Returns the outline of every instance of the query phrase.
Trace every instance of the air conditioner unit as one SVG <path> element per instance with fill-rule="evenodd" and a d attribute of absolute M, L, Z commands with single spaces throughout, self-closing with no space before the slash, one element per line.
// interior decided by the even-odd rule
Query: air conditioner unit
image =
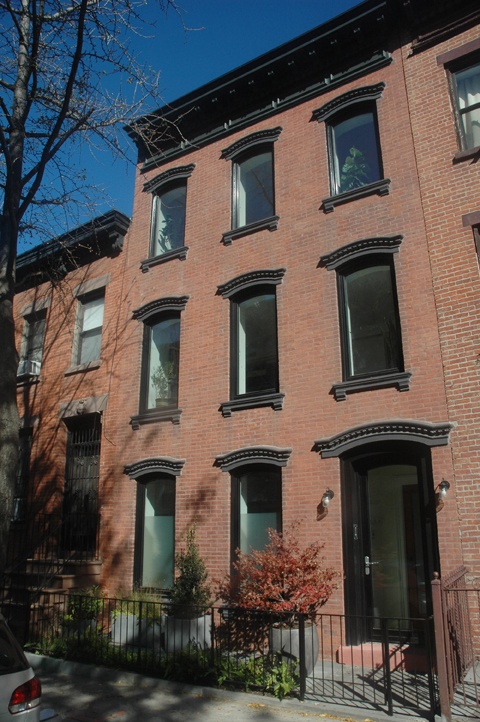
<path fill-rule="evenodd" d="M 32 376 L 39 376 L 41 368 L 41 362 L 29 359 L 25 359 L 20 361 L 17 371 L 17 377 Z"/>

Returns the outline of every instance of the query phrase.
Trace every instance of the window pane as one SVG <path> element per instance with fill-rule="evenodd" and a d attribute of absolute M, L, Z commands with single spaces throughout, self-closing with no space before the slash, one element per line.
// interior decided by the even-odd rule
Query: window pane
<path fill-rule="evenodd" d="M 42 358 L 44 338 L 46 320 L 43 316 L 42 318 L 31 319 L 25 322 L 27 325 L 27 340 L 24 358 L 27 359 L 41 362 Z"/>
<path fill-rule="evenodd" d="M 180 318 L 165 319 L 150 328 L 150 343 L 148 377 L 148 391 L 147 408 L 151 409 L 163 406 L 176 406 L 178 402 L 178 378 L 179 358 Z"/>
<path fill-rule="evenodd" d="M 142 580 L 141 585 L 146 587 L 167 588 L 173 584 L 174 560 L 174 530 L 175 508 L 175 481 L 168 479 L 160 479 L 148 483 L 145 488 L 145 505 L 143 539 Z"/>
<path fill-rule="evenodd" d="M 246 299 L 238 304 L 237 373 L 237 394 L 242 394 L 270 390 L 278 391 L 278 370 L 276 312 L 275 294 L 265 294 Z"/>
<path fill-rule="evenodd" d="M 78 338 L 77 363 L 82 364 L 88 363 L 99 359 L 101 350 L 102 330 L 104 311 L 104 297 L 98 297 L 86 301 L 80 302 L 81 306 L 80 311 L 80 322 L 81 326 Z"/>
<path fill-rule="evenodd" d="M 267 529 L 271 528 L 281 531 L 281 475 L 280 470 L 270 470 L 266 466 L 265 470 L 251 470 L 239 476 L 239 529 L 240 537 L 238 545 L 242 551 L 248 553 L 253 549 L 262 549 L 268 541 Z"/>
<path fill-rule="evenodd" d="M 154 198 L 152 232 L 152 250 L 151 252 L 153 256 L 160 255 L 168 251 L 180 248 L 184 245 L 186 202 L 186 185 L 170 189 Z"/>
<path fill-rule="evenodd" d="M 458 101 L 465 138 L 466 149 L 475 147 L 480 145 L 480 64 L 459 72 L 455 76 L 457 87 Z"/>
<path fill-rule="evenodd" d="M 355 271 L 344 278 L 345 309 L 347 332 L 349 376 L 353 376 L 391 369 L 401 369 L 402 363 L 401 358 L 400 337 L 395 299 L 392 284 L 392 273 L 389 265 L 380 265 Z"/>
<path fill-rule="evenodd" d="M 78 364 L 83 364 L 98 360 L 100 358 L 102 334 L 101 328 L 97 329 L 94 329 L 81 334 L 79 340 L 79 345 Z"/>
<path fill-rule="evenodd" d="M 351 117 L 332 126 L 333 155 L 334 161 L 333 175 L 334 193 L 342 193 L 379 180 L 381 176 L 374 112 L 368 112 Z"/>
<path fill-rule="evenodd" d="M 267 151 L 249 158 L 237 164 L 236 169 L 237 176 L 236 181 L 236 190 L 235 227 L 240 227 L 269 217 L 274 214 L 273 176 L 273 166 L 272 151 Z"/>

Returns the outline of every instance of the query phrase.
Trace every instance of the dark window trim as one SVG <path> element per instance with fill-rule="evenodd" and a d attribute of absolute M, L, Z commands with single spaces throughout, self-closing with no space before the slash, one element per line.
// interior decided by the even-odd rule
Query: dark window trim
<path fill-rule="evenodd" d="M 331 122 L 334 118 L 348 112 L 351 108 L 359 104 L 366 104 L 374 108 L 374 117 L 377 139 L 377 152 L 380 164 L 380 169 L 383 174 L 382 157 L 376 107 L 377 102 L 381 97 L 386 86 L 383 81 L 374 85 L 364 86 L 353 89 L 333 99 L 313 112 L 312 119 L 318 122 L 326 122 L 326 127 L 331 189 L 333 185 L 332 169 L 334 162 L 332 155 Z M 389 194 L 391 180 L 387 178 L 382 178 L 374 183 L 367 184 L 342 193 L 334 193 L 322 200 L 321 207 L 325 213 L 333 212 L 336 206 L 364 197 L 376 194 L 382 196 Z"/>
<path fill-rule="evenodd" d="M 192 174 L 196 166 L 195 162 L 187 165 L 169 169 L 156 176 L 144 184 L 143 191 L 148 193 L 157 194 L 161 187 L 176 181 L 187 180 Z"/>
<path fill-rule="evenodd" d="M 172 457 L 155 457 L 141 460 L 125 466 L 123 473 L 134 480 L 138 480 L 147 475 L 163 475 L 180 476 L 186 461 L 185 459 L 179 459 Z"/>
<path fill-rule="evenodd" d="M 133 319 L 144 322 L 152 318 L 165 312 L 174 311 L 180 312 L 184 310 L 190 297 L 187 295 L 174 297 L 176 296 L 159 298 L 147 303 L 133 311 Z"/>
<path fill-rule="evenodd" d="M 343 381 L 333 385 L 330 392 L 338 402 L 345 400 L 347 394 L 387 387 L 395 387 L 401 392 L 410 390 L 410 381 L 412 374 L 403 369 L 391 369 L 380 372 L 352 378 L 347 378 L 347 362 L 346 358 L 348 343 L 346 336 L 346 322 L 344 316 L 344 303 L 342 283 L 342 277 L 349 268 L 359 262 L 367 265 L 371 256 L 373 263 L 376 259 L 381 262 L 383 256 L 389 257 L 398 252 L 404 236 L 400 235 L 361 239 L 334 250 L 320 258 L 319 265 L 329 270 L 337 270 L 337 286 L 341 342 Z M 395 296 L 396 309 L 399 317 L 398 299 L 393 258 L 390 266 L 393 275 L 392 286 Z M 398 317 L 399 329 L 401 329 L 400 321 Z"/>
<path fill-rule="evenodd" d="M 221 403 L 219 409 L 224 417 L 230 417 L 232 412 L 261 407 L 272 407 L 275 411 L 282 410 L 285 394 L 276 389 L 267 390 L 239 395 L 234 395 L 233 382 L 237 372 L 236 361 L 237 354 L 234 336 L 236 329 L 236 321 L 237 305 L 234 297 L 238 295 L 242 299 L 243 294 L 253 294 L 258 290 L 259 294 L 273 286 L 280 285 L 286 272 L 285 268 L 278 269 L 266 269 L 253 271 L 240 275 L 217 287 L 217 293 L 226 299 L 230 299 L 235 305 L 231 304 L 230 315 L 230 331 L 231 335 L 230 346 L 231 352 L 230 365 L 231 399 Z M 277 315 L 277 371 L 278 369 L 278 313 Z M 277 300 L 275 292 L 275 308 L 277 312 Z"/>
<path fill-rule="evenodd" d="M 217 455 L 215 459 L 215 466 L 221 468 L 222 472 L 229 472 L 239 467 L 247 465 L 260 463 L 282 467 L 286 467 L 292 452 L 292 448 L 284 447 L 284 448 L 265 445 L 244 447 L 224 454 Z"/>
<path fill-rule="evenodd" d="M 283 129 L 279 126 L 275 128 L 258 131 L 236 141 L 221 152 L 221 158 L 233 161 L 232 175 L 231 210 L 232 228 L 222 234 L 222 243 L 229 246 L 234 240 L 266 229 L 272 231 L 277 229 L 279 220 L 277 215 L 270 216 L 242 226 L 236 226 L 236 205 L 238 164 L 250 157 L 252 157 L 261 152 L 263 147 L 271 152 L 273 197 L 273 211 L 275 211 L 275 164 L 273 148 L 273 143 L 277 141 Z"/>
<path fill-rule="evenodd" d="M 145 379 L 147 375 L 147 361 L 150 350 L 150 342 L 149 329 L 154 323 L 168 317 L 178 317 L 181 324 L 181 312 L 185 309 L 189 296 L 180 297 L 165 297 L 148 303 L 133 312 L 133 318 L 144 323 L 140 387 L 140 413 L 131 417 L 132 429 L 138 430 L 141 425 L 164 421 L 170 421 L 175 424 L 179 424 L 182 411 L 178 406 L 159 409 L 146 409 L 146 396 Z"/>
<path fill-rule="evenodd" d="M 180 408 L 164 409 L 163 411 L 154 410 L 138 414 L 130 417 L 130 423 L 133 430 L 138 430 L 142 425 L 165 421 L 170 421 L 174 424 L 179 424 L 182 411 Z"/>
<path fill-rule="evenodd" d="M 397 253 L 404 237 L 402 234 L 392 236 L 373 237 L 358 240 L 334 250 L 335 251 L 322 255 L 318 264 L 325 267 L 329 270 L 334 270 L 351 261 L 365 257 L 369 255 L 390 254 Z"/>
<path fill-rule="evenodd" d="M 140 266 L 142 272 L 145 273 L 149 271 L 153 267 L 169 261 L 176 258 L 180 260 L 184 260 L 186 259 L 189 248 L 188 246 L 182 246 L 182 247 L 168 251 L 166 253 L 148 258 L 141 261 Z"/>
<path fill-rule="evenodd" d="M 265 269 L 252 271 L 238 276 L 217 287 L 217 293 L 224 298 L 230 298 L 238 293 L 255 287 L 261 285 L 278 285 L 282 283 L 286 270 L 284 267 L 277 269 Z"/>
<path fill-rule="evenodd" d="M 384 178 L 374 183 L 359 187 L 338 195 L 328 197 L 322 200 L 321 208 L 326 213 L 333 212 L 336 206 L 361 198 L 376 194 L 380 196 L 385 196 L 389 194 L 391 181 L 389 178 Z"/>
<path fill-rule="evenodd" d="M 376 442 L 407 441 L 417 442 L 429 447 L 444 446 L 449 445 L 449 434 L 455 426 L 449 422 L 441 423 L 433 423 L 411 420 L 401 420 L 395 419 L 376 422 L 353 427 L 333 436 L 320 439 L 314 442 L 313 451 L 320 453 L 322 458 L 336 458 L 356 447 Z"/>
<path fill-rule="evenodd" d="M 369 375 L 362 378 L 357 378 L 349 380 L 333 385 L 331 391 L 336 401 L 341 401 L 346 400 L 346 395 L 357 392 L 373 390 L 380 388 L 395 387 L 401 392 L 410 390 L 410 381 L 412 374 L 409 372 L 391 372 L 387 371 L 377 375 Z"/>
<path fill-rule="evenodd" d="M 346 109 L 358 103 L 365 103 L 369 101 L 376 101 L 381 97 L 386 86 L 383 81 L 378 84 L 356 88 L 349 91 L 333 99 L 316 110 L 313 111 L 312 118 L 318 122 L 324 122 L 329 120 L 334 116 Z"/>
<path fill-rule="evenodd" d="M 264 230 L 268 230 L 271 232 L 277 230 L 279 223 L 279 216 L 275 215 L 268 218 L 234 229 L 227 231 L 222 234 L 222 243 L 225 245 L 231 245 L 233 240 Z"/>
<path fill-rule="evenodd" d="M 268 393 L 250 394 L 246 394 L 234 399 L 221 403 L 219 409 L 224 417 L 231 417 L 232 412 L 255 408 L 270 406 L 276 411 L 283 409 L 283 405 L 285 394 L 280 392 L 266 392 Z"/>
<path fill-rule="evenodd" d="M 444 52 L 436 57 L 437 66 L 443 66 L 446 73 L 452 102 L 452 107 L 455 123 L 455 128 L 460 149 L 454 155 L 452 159 L 453 164 L 476 158 L 480 155 L 480 146 L 476 146 L 472 148 L 466 148 L 465 134 L 460 111 L 458 105 L 458 99 L 456 82 L 454 77 L 455 73 L 472 65 L 480 65 L 480 37 L 449 51 Z"/>
<path fill-rule="evenodd" d="M 469 227 L 472 229 L 477 256 L 480 258 L 480 211 L 476 211 L 469 213 L 462 215 L 462 223 L 463 227 Z"/>
<path fill-rule="evenodd" d="M 221 158 L 228 160 L 235 160 L 245 152 L 255 148 L 260 145 L 269 145 L 277 140 L 283 129 L 280 125 L 275 128 L 263 130 L 252 133 L 247 136 L 236 141 L 221 152 Z"/>

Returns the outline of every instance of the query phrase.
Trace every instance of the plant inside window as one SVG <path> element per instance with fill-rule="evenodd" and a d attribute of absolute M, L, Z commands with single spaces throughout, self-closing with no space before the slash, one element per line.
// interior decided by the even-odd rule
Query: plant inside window
<path fill-rule="evenodd" d="M 458 112 L 460 116 L 460 130 L 463 150 L 474 148 L 480 146 L 480 63 L 458 72 L 454 75 L 456 87 Z"/>
<path fill-rule="evenodd" d="M 371 110 L 354 115 L 343 116 L 329 126 L 329 138 L 331 162 L 331 179 L 333 195 L 344 193 L 380 180 L 382 176 L 381 159 L 375 113 Z"/>
<path fill-rule="evenodd" d="M 152 224 L 151 256 L 161 255 L 166 252 L 180 248 L 184 245 L 185 227 L 186 199 L 186 185 L 184 184 L 171 188 L 154 197 Z"/>
<path fill-rule="evenodd" d="M 147 327 L 148 357 L 146 387 L 144 391 L 146 395 L 146 409 L 152 409 L 165 406 L 177 406 L 178 398 L 179 341 L 180 335 L 180 320 L 178 316 L 167 316 L 151 326 Z"/>

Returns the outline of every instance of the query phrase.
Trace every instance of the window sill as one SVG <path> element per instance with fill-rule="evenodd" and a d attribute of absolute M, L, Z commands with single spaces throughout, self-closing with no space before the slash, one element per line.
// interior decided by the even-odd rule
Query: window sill
<path fill-rule="evenodd" d="M 267 393 L 255 396 L 245 396 L 225 402 L 221 403 L 220 410 L 224 417 L 230 417 L 233 411 L 237 411 L 260 407 L 270 406 L 275 410 L 282 410 L 285 394 L 276 392 L 272 393 Z"/>
<path fill-rule="evenodd" d="M 25 374 L 17 377 L 17 387 L 20 386 L 30 385 L 39 383 L 40 379 L 40 376 L 36 374 Z"/>
<path fill-rule="evenodd" d="M 453 156 L 453 162 L 454 164 L 473 159 L 480 159 L 480 145 L 470 149 L 459 151 Z"/>
<path fill-rule="evenodd" d="M 325 213 L 333 212 L 336 206 L 367 196 L 376 194 L 380 196 L 388 195 L 391 182 L 391 180 L 387 178 L 346 192 L 323 199 L 321 208 L 322 207 Z"/>
<path fill-rule="evenodd" d="M 279 216 L 274 216 L 228 231 L 222 234 L 222 241 L 224 245 L 231 245 L 232 241 L 238 238 L 264 230 L 274 231 L 278 228 Z"/>
<path fill-rule="evenodd" d="M 179 424 L 182 411 L 182 409 L 176 408 L 168 408 L 161 411 L 157 409 L 139 414 L 131 417 L 132 430 L 138 430 L 142 425 L 164 421 L 170 421 L 174 424 Z"/>
<path fill-rule="evenodd" d="M 346 394 L 394 386 L 401 392 L 410 390 L 410 386 L 411 372 L 395 372 L 385 374 L 381 376 L 371 376 L 352 380 L 337 384 L 332 387 L 331 392 L 334 396 L 336 401 L 341 401 L 346 400 Z"/>
<path fill-rule="evenodd" d="M 99 358 L 98 360 L 92 361 L 87 363 L 69 367 L 64 373 L 65 376 L 68 376 L 87 371 L 98 369 L 101 365 L 101 361 Z"/>
<path fill-rule="evenodd" d="M 141 261 L 140 266 L 143 273 L 148 272 L 150 268 L 177 258 L 184 261 L 186 259 L 189 248 L 188 246 L 182 246 L 182 247 L 168 251 L 160 255 L 145 259 Z"/>

